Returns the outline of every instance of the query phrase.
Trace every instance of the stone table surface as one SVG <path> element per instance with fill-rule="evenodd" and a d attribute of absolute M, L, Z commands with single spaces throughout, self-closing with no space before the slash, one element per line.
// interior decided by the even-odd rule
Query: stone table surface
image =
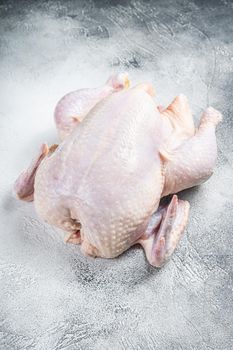
<path fill-rule="evenodd" d="M 0 1 L 0 151 L 1 155 L 0 170 L 0 344 L 0 350 L 37 349 L 56 350 L 91 349 L 177 349 L 233 350 L 233 188 L 232 184 L 233 148 L 233 114 L 232 110 L 233 90 L 233 2 L 227 0 L 217 1 L 162 1 L 29 1 Z M 61 233 L 44 223 L 36 214 L 32 203 L 18 202 L 12 194 L 12 184 L 20 171 L 26 167 L 42 142 L 54 143 L 58 141 L 53 120 L 53 109 L 59 98 L 67 92 L 82 87 L 95 86 L 104 82 L 111 72 L 128 71 L 133 83 L 150 80 L 156 88 L 156 99 L 161 104 L 167 104 L 180 92 L 187 94 L 197 124 L 203 109 L 210 105 L 220 110 L 225 116 L 217 131 L 219 157 L 214 174 L 208 182 L 201 186 L 181 193 L 179 197 L 188 199 L 191 205 L 190 219 L 185 235 L 170 262 L 160 270 L 150 267 L 145 259 L 142 249 L 134 247 L 115 260 L 93 259 L 84 258 L 77 246 L 64 245 Z"/>

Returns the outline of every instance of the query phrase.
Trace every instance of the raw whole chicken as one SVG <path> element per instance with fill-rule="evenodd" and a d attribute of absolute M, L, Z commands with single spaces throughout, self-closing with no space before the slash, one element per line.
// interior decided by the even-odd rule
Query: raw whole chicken
<path fill-rule="evenodd" d="M 19 199 L 29 201 L 34 200 L 36 211 L 46 222 L 60 228 L 66 232 L 66 242 L 80 244 L 84 254 L 96 257 L 115 258 L 133 245 L 139 243 L 143 248 L 150 264 L 157 267 L 162 266 L 172 254 L 181 237 L 187 223 L 189 208 L 189 202 L 177 198 L 177 192 L 204 182 L 212 175 L 217 153 L 215 127 L 222 118 L 219 112 L 210 107 L 202 115 L 199 126 L 196 130 L 187 99 L 184 95 L 178 95 L 167 108 L 157 106 L 153 98 L 154 90 L 152 84 L 144 83 L 130 88 L 127 74 L 121 73 L 109 78 L 105 85 L 99 88 L 77 90 L 66 95 L 57 104 L 54 116 L 61 143 L 50 147 L 43 143 L 38 155 L 29 168 L 20 175 L 15 184 L 15 191 Z M 174 193 L 169 205 L 159 206 L 160 198 Z"/>

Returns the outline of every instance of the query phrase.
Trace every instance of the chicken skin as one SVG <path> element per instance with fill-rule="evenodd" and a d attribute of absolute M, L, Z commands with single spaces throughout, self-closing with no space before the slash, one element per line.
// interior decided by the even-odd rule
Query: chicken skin
<path fill-rule="evenodd" d="M 178 199 L 176 193 L 184 189 L 201 184 L 212 175 L 217 155 L 215 129 L 222 116 L 210 106 L 202 115 L 199 126 L 196 130 L 187 99 L 184 95 L 178 95 L 167 108 L 157 106 L 153 98 L 154 90 L 152 84 L 144 83 L 130 88 L 127 74 L 123 73 L 110 77 L 104 86 L 98 88 L 77 90 L 66 95 L 57 104 L 54 115 L 56 125 L 61 142 L 58 146 L 49 147 L 43 143 L 38 155 L 27 170 L 20 175 L 15 184 L 15 192 L 20 199 L 34 202 L 37 213 L 48 223 L 60 228 L 66 232 L 66 242 L 80 244 L 83 254 L 97 257 L 112 258 L 116 257 L 133 245 L 138 243 L 144 248 L 147 259 L 152 266 L 160 267 L 169 259 L 176 247 L 184 231 L 188 219 L 189 202 Z M 160 198 L 173 193 L 171 201 L 167 206 L 159 206 Z"/>

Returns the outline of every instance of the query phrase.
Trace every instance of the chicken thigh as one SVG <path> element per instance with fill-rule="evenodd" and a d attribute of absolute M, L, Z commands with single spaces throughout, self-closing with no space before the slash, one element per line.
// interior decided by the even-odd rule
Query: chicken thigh
<path fill-rule="evenodd" d="M 29 168 L 20 175 L 15 184 L 15 192 L 21 200 L 34 200 L 36 210 L 41 217 L 50 224 L 59 227 L 67 233 L 65 241 L 76 244 L 81 244 L 81 249 L 84 254 L 98 257 L 113 258 L 119 255 L 133 245 L 139 243 L 144 248 L 146 256 L 150 264 L 157 267 L 162 266 L 172 254 L 184 231 L 188 219 L 189 202 L 178 199 L 175 193 L 206 181 L 212 174 L 217 154 L 215 127 L 221 119 L 221 114 L 210 107 L 203 113 L 198 129 L 195 129 L 192 116 L 187 99 L 184 95 L 178 95 L 167 108 L 157 106 L 153 98 L 154 90 L 150 84 L 145 83 L 128 88 L 129 83 L 127 74 L 119 74 L 109 78 L 106 84 L 99 88 L 78 90 L 67 95 L 58 102 L 54 117 L 61 141 L 60 145 L 49 147 L 42 145 L 38 155 Z M 174 194 L 168 206 L 159 206 L 160 198 L 169 194 Z"/>

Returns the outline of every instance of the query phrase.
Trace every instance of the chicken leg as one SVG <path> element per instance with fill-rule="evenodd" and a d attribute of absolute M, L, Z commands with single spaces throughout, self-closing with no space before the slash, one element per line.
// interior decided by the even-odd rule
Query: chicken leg
<path fill-rule="evenodd" d="M 61 140 L 65 139 L 72 131 L 74 129 L 78 122 L 81 122 L 91 109 L 99 102 L 116 91 L 119 91 L 129 86 L 128 75 L 125 73 L 121 73 L 116 75 L 111 76 L 103 86 L 96 88 L 90 88 L 80 89 L 69 93 L 62 98 L 58 103 L 55 109 L 54 116 L 55 121 L 59 135 Z"/>
<path fill-rule="evenodd" d="M 221 113 L 211 107 L 210 107 L 203 113 L 199 127 L 195 135 L 181 144 L 182 145 L 169 154 L 169 158 L 165 164 L 165 183 L 162 195 L 163 196 L 173 193 L 176 193 L 184 189 L 192 187 L 200 184 L 207 180 L 212 175 L 217 155 L 217 146 L 216 142 L 215 129 L 217 125 L 222 119 Z"/>

